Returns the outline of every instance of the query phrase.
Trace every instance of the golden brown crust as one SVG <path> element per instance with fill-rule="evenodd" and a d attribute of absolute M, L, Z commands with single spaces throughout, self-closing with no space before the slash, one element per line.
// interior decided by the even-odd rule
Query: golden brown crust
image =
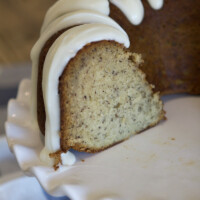
<path fill-rule="evenodd" d="M 141 25 L 137 26 L 133 26 L 121 12 L 118 8 L 111 4 L 111 12 L 110 16 L 122 26 L 129 35 L 131 44 L 130 50 L 133 52 L 141 53 L 145 62 L 141 69 L 147 74 L 147 80 L 156 86 L 156 91 L 160 91 L 161 94 L 180 93 L 200 94 L 200 62 L 199 58 L 200 50 L 200 28 L 199 24 L 200 14 L 199 10 L 200 4 L 200 0 L 195 0 L 191 1 L 185 0 L 178 1 L 166 0 L 162 9 L 158 11 L 152 9 L 145 0 L 143 1 L 145 9 L 145 16 Z"/>

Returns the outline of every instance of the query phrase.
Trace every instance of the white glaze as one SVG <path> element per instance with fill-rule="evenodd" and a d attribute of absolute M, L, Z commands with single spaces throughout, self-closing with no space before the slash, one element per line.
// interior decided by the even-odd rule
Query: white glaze
<path fill-rule="evenodd" d="M 52 167 L 54 164 L 54 159 L 49 157 L 48 155 L 50 155 L 48 154 L 52 152 L 48 152 L 50 151 L 48 149 L 44 147 L 40 153 L 40 160 L 44 162 L 46 165 Z"/>
<path fill-rule="evenodd" d="M 136 25 L 140 24 L 143 18 L 144 14 L 144 9 L 141 0 L 110 0 L 110 2 L 111 2 L 121 10 L 132 24 Z"/>
<path fill-rule="evenodd" d="M 132 24 L 137 25 L 138 25 L 142 22 L 144 15 L 144 9 L 141 0 L 110 0 L 111 4 L 112 3 L 120 9 Z M 163 0 L 147 0 L 152 8 L 155 9 L 160 9 L 163 5 Z"/>
<path fill-rule="evenodd" d="M 45 146 L 50 152 L 54 152 L 60 149 L 60 138 L 59 134 L 60 128 L 60 110 L 59 101 L 58 88 L 59 78 L 68 62 L 72 58 L 73 58 L 80 49 L 87 44 L 92 42 L 104 40 L 113 40 L 119 43 L 123 43 L 125 47 L 129 47 L 129 41 L 128 36 L 116 29 L 110 26 L 101 24 L 87 24 L 75 27 L 65 32 L 58 38 L 56 40 L 49 50 L 46 57 L 43 70 L 43 82 L 42 84 L 46 115 L 45 134 Z"/>
<path fill-rule="evenodd" d="M 63 166 L 64 165 L 72 165 L 76 162 L 76 158 L 74 154 L 69 151 L 66 152 L 68 153 L 61 153 L 61 158 Z"/>
<path fill-rule="evenodd" d="M 55 19 L 62 15 L 70 12 L 79 10 L 83 9 L 96 11 L 101 13 L 105 15 L 108 15 L 109 13 L 109 4 L 108 0 L 59 0 L 51 7 L 50 8 L 47 12 L 41 29 L 41 32 L 43 32 L 49 23 L 53 21 Z"/>
<path fill-rule="evenodd" d="M 164 1 L 165 0 L 148 0 L 148 1 L 152 8 L 157 10 L 162 8 Z"/>

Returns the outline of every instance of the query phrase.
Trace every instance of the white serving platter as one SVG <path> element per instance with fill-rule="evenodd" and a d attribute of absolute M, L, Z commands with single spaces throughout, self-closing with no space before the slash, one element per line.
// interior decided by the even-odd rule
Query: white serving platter
<path fill-rule="evenodd" d="M 20 167 L 27 175 L 36 177 L 43 188 L 52 195 L 57 196 L 67 196 L 73 200 L 189 200 L 200 200 L 200 96 L 180 95 L 171 95 L 163 98 L 165 105 L 167 120 L 152 128 L 147 130 L 142 133 L 132 137 L 128 140 L 119 144 L 100 153 L 92 154 L 74 152 L 77 158 L 76 163 L 72 166 L 61 166 L 57 171 L 44 165 L 39 158 L 39 154 L 43 146 L 40 137 L 39 130 L 35 130 L 32 126 L 30 114 L 30 80 L 23 80 L 20 85 L 17 98 L 9 101 L 8 108 L 8 118 L 5 125 L 8 142 L 10 148 L 15 155 Z"/>

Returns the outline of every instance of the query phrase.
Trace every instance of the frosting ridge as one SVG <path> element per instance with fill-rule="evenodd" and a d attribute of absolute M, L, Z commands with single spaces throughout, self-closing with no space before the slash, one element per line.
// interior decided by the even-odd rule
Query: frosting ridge
<path fill-rule="evenodd" d="M 149 3 L 152 8 L 156 10 L 161 9 L 163 5 L 164 1 L 165 0 L 148 0 Z"/>
<path fill-rule="evenodd" d="M 98 12 L 99 12 L 105 15 L 108 15 L 110 11 L 109 10 L 109 4 L 108 0 L 59 0 L 51 7 L 50 8 L 47 12 L 41 29 L 41 33 L 43 32 L 50 22 L 51 22 L 58 17 L 62 15 L 70 12 L 84 9 L 88 10 L 92 10 Z"/>

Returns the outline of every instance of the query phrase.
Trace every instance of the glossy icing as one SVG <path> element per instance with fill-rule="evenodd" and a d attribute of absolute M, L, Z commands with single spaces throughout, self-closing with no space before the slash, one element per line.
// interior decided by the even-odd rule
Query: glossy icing
<path fill-rule="evenodd" d="M 46 27 L 55 19 L 64 14 L 75 11 L 80 10 L 90 10 L 94 11 L 107 15 L 109 14 L 109 4 L 108 0 L 59 0 L 48 10 L 45 17 L 41 30 L 42 33 Z"/>
<path fill-rule="evenodd" d="M 144 15 L 144 9 L 141 0 L 110 0 L 111 4 L 112 3 L 120 9 L 132 24 L 137 25 L 141 23 L 143 19 Z M 152 8 L 155 9 L 159 9 L 161 8 L 163 4 L 163 0 L 147 0 Z"/>
<path fill-rule="evenodd" d="M 164 0 L 148 0 L 148 1 L 152 8 L 158 10 L 156 9 L 161 9 L 164 3 Z"/>
<path fill-rule="evenodd" d="M 141 0 L 110 0 L 110 2 L 111 2 L 120 9 L 132 24 L 136 25 L 140 24 L 143 18 L 144 14 L 144 9 Z"/>

